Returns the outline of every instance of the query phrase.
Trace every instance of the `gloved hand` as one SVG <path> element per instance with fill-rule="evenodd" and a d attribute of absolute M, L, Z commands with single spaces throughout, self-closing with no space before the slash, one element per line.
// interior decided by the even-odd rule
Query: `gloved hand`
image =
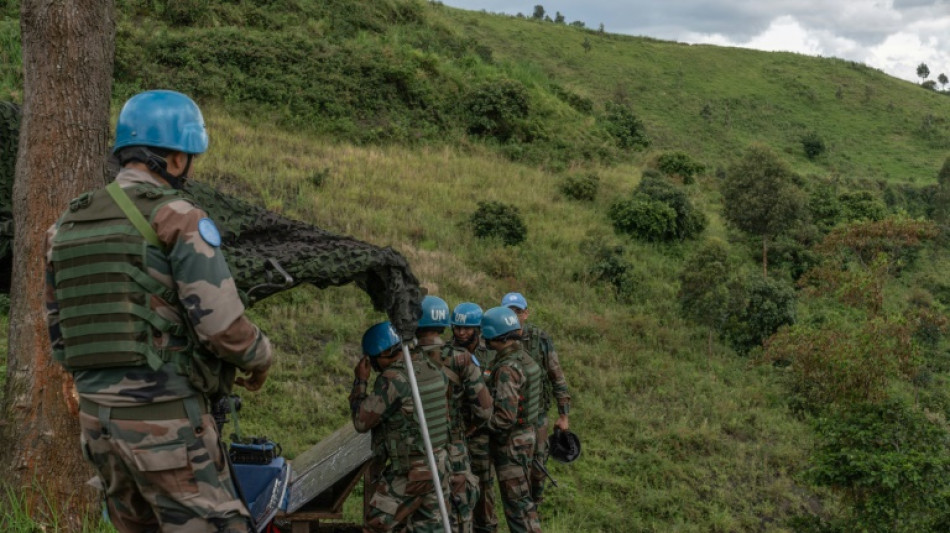
<path fill-rule="evenodd" d="M 235 384 L 243 387 L 252 392 L 259 390 L 265 382 L 269 371 L 269 367 L 264 369 L 245 371 L 244 370 L 245 376 L 240 376 L 235 379 Z"/>

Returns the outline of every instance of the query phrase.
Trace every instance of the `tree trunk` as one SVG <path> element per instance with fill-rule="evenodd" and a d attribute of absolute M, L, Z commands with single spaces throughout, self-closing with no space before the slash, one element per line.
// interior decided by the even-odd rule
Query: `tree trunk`
<path fill-rule="evenodd" d="M 109 124 L 115 32 L 113 0 L 22 0 L 20 16 L 24 75 L 24 101 L 13 195 L 13 212 L 15 225 L 7 379 L 3 399 L 3 471 L 9 474 L 1 481 L 8 484 L 29 504 L 29 511 L 36 520 L 45 521 L 48 511 L 56 513 L 61 529 L 78 530 L 79 522 L 96 505 L 96 493 L 85 483 L 93 474 L 82 458 L 79 445 L 79 429 L 70 376 L 51 360 L 43 297 L 45 265 L 45 232 L 78 193 L 104 185 L 106 157 L 110 143 Z"/>
<path fill-rule="evenodd" d="M 763 235 L 762 240 L 762 255 L 763 273 L 764 279 L 767 279 L 767 269 L 768 265 L 767 254 L 767 236 Z"/>

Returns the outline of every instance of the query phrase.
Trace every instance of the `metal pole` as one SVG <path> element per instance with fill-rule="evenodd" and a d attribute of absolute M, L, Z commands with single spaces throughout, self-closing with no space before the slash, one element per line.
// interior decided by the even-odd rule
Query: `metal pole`
<path fill-rule="evenodd" d="M 414 370 L 409 351 L 408 346 L 403 344 L 402 349 L 412 392 L 415 408 L 416 415 L 419 422 L 429 465 L 433 478 L 444 529 L 445 533 L 452 532 L 441 483 L 430 438 L 417 382 L 414 374 Z"/>

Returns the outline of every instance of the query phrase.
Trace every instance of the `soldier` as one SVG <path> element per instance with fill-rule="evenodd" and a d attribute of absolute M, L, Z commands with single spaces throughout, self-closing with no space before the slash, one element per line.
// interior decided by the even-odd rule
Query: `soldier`
<path fill-rule="evenodd" d="M 267 337 L 249 320 L 220 247 L 220 234 L 205 212 L 180 196 L 183 183 L 191 176 L 193 159 L 207 149 L 208 139 L 200 110 L 188 96 L 172 91 L 148 91 L 129 98 L 119 115 L 114 152 L 122 167 L 111 186 L 81 195 L 47 232 L 46 295 L 47 317 L 54 358 L 72 373 L 80 404 L 82 452 L 98 473 L 112 524 L 121 532 L 248 531 L 249 511 L 238 497 L 209 407 L 208 395 L 230 390 L 232 381 L 254 392 L 264 384 L 273 355 Z M 233 379 L 236 367 L 248 376 Z"/>
<path fill-rule="evenodd" d="M 482 319 L 482 333 L 489 348 L 497 352 L 490 368 L 489 388 L 493 398 L 493 412 L 488 424 L 491 434 L 490 451 L 500 486 L 507 524 L 511 533 L 541 532 L 535 504 L 531 498 L 529 471 L 535 448 L 536 431 L 534 425 L 538 419 L 542 370 L 524 350 L 521 343 L 520 326 L 516 315 L 509 308 L 497 307 L 485 312 Z"/>
<path fill-rule="evenodd" d="M 473 475 L 466 440 L 466 435 L 485 425 L 492 412 L 492 399 L 484 382 L 478 360 L 466 350 L 453 347 L 444 343 L 440 335 L 450 323 L 448 305 L 440 298 L 429 295 L 422 301 L 422 314 L 416 332 L 419 347 L 424 355 L 441 366 L 451 385 L 449 457 L 451 476 L 450 484 L 452 508 L 450 512 L 453 532 L 471 533 L 473 508 L 479 497 L 479 480 Z"/>
<path fill-rule="evenodd" d="M 414 413 L 415 406 L 406 365 L 401 354 L 402 342 L 388 321 L 369 327 L 362 339 L 363 357 L 354 369 L 355 379 L 350 396 L 350 406 L 354 428 L 359 432 L 373 431 L 374 456 L 386 463 L 380 479 L 372 481 L 375 488 L 364 519 L 364 531 L 379 532 L 394 531 L 401 522 L 406 522 L 409 532 L 439 532 L 443 530 L 436 490 L 426 456 L 422 434 Z M 431 443 L 444 492 L 447 492 L 448 401 L 447 396 L 448 381 L 437 365 L 417 352 L 413 354 L 413 366 Z M 371 393 L 367 394 L 367 382 L 371 367 L 379 373 Z"/>
<path fill-rule="evenodd" d="M 479 481 L 479 496 L 473 510 L 473 531 L 480 533 L 486 532 L 491 533 L 497 530 L 498 521 L 495 509 L 495 477 L 493 472 L 489 450 L 489 430 L 482 426 L 469 435 L 467 441 L 472 473 Z M 483 311 L 477 304 L 470 302 L 459 303 L 453 311 L 451 322 L 453 334 L 452 345 L 466 350 L 474 355 L 479 362 L 484 378 L 488 379 L 487 370 L 492 360 L 492 356 L 481 337 L 481 322 Z"/>
<path fill-rule="evenodd" d="M 537 326 L 528 322 L 529 313 L 527 301 L 521 293 L 511 292 L 502 297 L 501 305 L 506 306 L 515 312 L 521 325 L 522 342 L 526 350 L 541 368 L 544 375 L 542 388 L 540 416 L 537 422 L 537 448 L 534 453 L 538 463 L 545 467 L 548 459 L 548 439 L 547 414 L 555 398 L 557 402 L 558 418 L 554 425 L 564 431 L 569 430 L 570 397 L 567 384 L 553 342 L 547 334 Z M 539 508 L 543 500 L 546 477 L 545 472 L 533 462 L 531 472 L 532 498 Z"/>

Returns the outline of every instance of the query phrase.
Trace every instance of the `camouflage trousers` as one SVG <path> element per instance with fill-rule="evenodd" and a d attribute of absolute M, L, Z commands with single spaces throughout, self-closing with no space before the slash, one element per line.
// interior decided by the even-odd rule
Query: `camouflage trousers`
<path fill-rule="evenodd" d="M 390 467 L 384 470 L 381 478 L 373 484 L 375 490 L 369 502 L 364 523 L 364 531 L 379 533 L 403 530 L 401 524 L 405 523 L 405 531 L 423 533 L 440 533 L 444 532 L 436 490 L 425 458 L 415 459 L 407 473 L 395 473 Z M 449 493 L 449 479 L 448 454 L 444 448 L 435 451 L 435 457 L 444 496 Z"/>
<path fill-rule="evenodd" d="M 478 500 L 479 494 L 479 488 L 478 479 L 473 475 L 468 450 L 464 441 L 456 443 L 450 443 L 449 448 L 450 480 L 450 520 L 453 533 L 473 533 L 473 509 Z"/>
<path fill-rule="evenodd" d="M 495 490 L 495 478 L 490 451 L 489 442 L 490 438 L 488 432 L 484 430 L 480 430 L 470 437 L 467 442 L 471 461 L 471 471 L 478 480 L 479 486 L 479 494 L 478 499 L 474 506 L 472 517 L 473 531 L 477 533 L 494 533 L 498 527 L 498 521 L 496 513 Z"/>
<path fill-rule="evenodd" d="M 533 457 L 536 435 L 533 427 L 529 426 L 504 434 L 493 435 L 491 446 L 491 453 L 496 474 L 498 478 L 506 520 L 511 533 L 539 533 L 541 530 L 535 503 L 531 498 L 531 488 L 529 480 L 529 466 Z"/>
<path fill-rule="evenodd" d="M 237 495 L 213 419 L 209 414 L 201 415 L 201 425 L 197 428 L 187 419 L 161 420 L 125 420 L 107 419 L 80 412 L 81 440 L 84 455 L 96 470 L 103 489 L 110 520 L 119 533 L 157 531 L 179 533 L 198 533 L 211 532 L 246 533 L 249 529 L 247 508 Z"/>
<path fill-rule="evenodd" d="M 542 416 L 538 422 L 536 434 L 536 445 L 533 457 L 546 467 L 549 455 L 548 434 L 547 421 L 546 416 Z M 532 462 L 530 470 L 531 494 L 533 500 L 539 509 L 544 497 L 545 484 L 548 477 Z"/>

